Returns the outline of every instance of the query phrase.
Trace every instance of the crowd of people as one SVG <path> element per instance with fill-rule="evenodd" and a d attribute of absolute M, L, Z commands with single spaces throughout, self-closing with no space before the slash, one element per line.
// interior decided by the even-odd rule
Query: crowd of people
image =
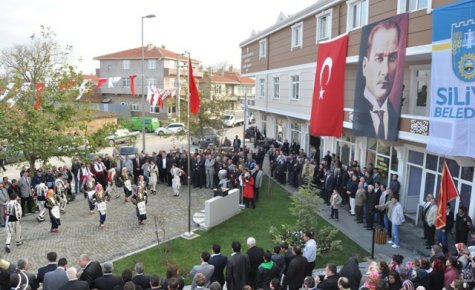
<path fill-rule="evenodd" d="M 318 188 L 322 198 L 331 209 L 331 218 L 339 219 L 339 208 L 345 206 L 358 224 L 371 231 L 378 225 L 386 230 L 393 248 L 400 248 L 399 227 L 405 220 L 399 197 L 400 185 L 397 174 L 393 175 L 387 187 L 381 172 L 371 164 L 362 167 L 356 160 L 344 168 L 338 156 L 329 152 L 320 160 L 317 150 L 307 154 L 296 142 L 280 144 L 274 141 L 256 142 L 254 150 L 239 147 L 241 143 L 237 135 L 232 144 L 229 139 L 224 150 L 210 148 L 189 153 L 183 150 L 160 151 L 156 153 L 140 153 L 133 157 L 113 155 L 97 156 L 90 162 L 74 158 L 70 166 L 38 168 L 30 179 L 28 167 L 21 170 L 18 179 L 3 178 L 0 188 L 0 209 L 6 214 L 1 216 L 0 225 L 7 228 L 6 252 L 10 252 L 13 237 L 17 246 L 21 246 L 21 220 L 24 215 L 38 210 L 37 222 L 43 222 L 48 212 L 53 233 L 59 233 L 61 214 L 66 214 L 68 202 L 74 201 L 77 194 L 84 194 L 91 215 L 98 213 L 100 230 L 105 227 L 108 200 L 123 197 L 124 203 L 133 202 L 139 225 L 145 224 L 147 198 L 157 193 L 157 184 L 173 187 L 173 196 L 180 197 L 181 184 L 223 192 L 232 188 L 240 188 L 245 206 L 255 208 L 262 182 L 264 157 L 268 154 L 271 176 L 281 183 L 297 187 L 310 184 Z M 371 262 L 364 276 L 360 272 L 357 259 L 352 256 L 339 272 L 335 264 L 328 264 L 322 275 L 315 275 L 316 245 L 312 232 L 304 232 L 305 248 L 286 244 L 278 245 L 270 252 L 257 247 L 254 237 L 247 240 L 248 252 L 241 254 L 241 243 L 233 240 L 231 247 L 233 252 L 230 257 L 223 257 L 220 245 L 212 245 L 212 253 L 202 251 L 199 264 L 188 273 L 193 279 L 192 288 L 220 289 L 225 285 L 229 289 L 312 289 L 417 289 L 472 289 L 475 263 L 466 241 L 473 225 L 465 207 L 460 208 L 455 220 L 457 254 L 453 257 L 448 250 L 449 236 L 454 219 L 453 213 L 448 206 L 446 228 L 434 229 L 436 206 L 433 196 L 429 194 L 423 206 L 424 237 L 427 247 L 433 252 L 430 258 L 413 259 L 403 264 L 403 256 L 395 255 L 391 261 Z M 96 262 L 80 260 L 90 258 L 85 255 L 77 260 L 81 267 L 94 263 L 97 276 L 78 289 L 182 289 L 184 285 L 183 277 L 179 277 L 177 265 L 170 265 L 165 278 L 161 279 L 156 275 L 147 276 L 145 284 L 141 284 L 134 278 L 145 278 L 142 263 L 135 266 L 136 277 L 132 277 L 132 270 L 125 270 L 120 278 L 112 276 L 112 263 L 105 263 L 101 266 Z M 77 271 L 67 267 L 66 259 L 55 259 L 49 264 L 64 272 L 62 282 L 80 284 L 76 281 Z M 28 260 L 22 259 L 17 264 L 9 282 L 14 288 L 25 281 L 22 273 L 27 272 Z M 39 271 L 37 278 L 25 276 L 32 290 L 43 282 L 43 289 L 76 289 L 48 286 L 48 279 L 41 281 Z M 94 284 L 101 276 L 117 284 L 119 288 Z M 188 157 L 191 165 L 188 171 Z"/>

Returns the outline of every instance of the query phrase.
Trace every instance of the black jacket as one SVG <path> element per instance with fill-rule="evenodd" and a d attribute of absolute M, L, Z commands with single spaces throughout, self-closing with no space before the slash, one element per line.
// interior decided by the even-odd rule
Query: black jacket
<path fill-rule="evenodd" d="M 225 282 L 224 275 L 224 273 L 223 273 L 227 263 L 227 257 L 221 254 L 211 256 L 208 262 L 210 265 L 214 265 L 215 268 L 210 280 L 211 283 L 216 281 L 220 283 L 222 287 L 223 286 Z"/>
<path fill-rule="evenodd" d="M 101 266 L 99 262 L 95 261 L 91 261 L 86 267 L 83 271 L 79 279 L 79 280 L 86 281 L 91 289 L 95 287 L 94 283 L 96 279 L 103 276 L 103 274 Z"/>
<path fill-rule="evenodd" d="M 94 282 L 95 288 L 96 288 L 100 290 L 113 290 L 115 286 L 119 285 L 122 283 L 122 279 L 119 277 L 110 274 L 97 278 Z"/>

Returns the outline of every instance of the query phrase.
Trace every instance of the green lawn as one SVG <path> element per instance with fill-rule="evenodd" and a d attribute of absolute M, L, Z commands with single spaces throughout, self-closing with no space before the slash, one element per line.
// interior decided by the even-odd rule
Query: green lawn
<path fill-rule="evenodd" d="M 251 236 L 256 237 L 257 245 L 265 250 L 272 251 L 274 244 L 268 230 L 271 225 L 291 224 L 295 221 L 288 209 L 290 202 L 287 192 L 276 183 L 272 183 L 269 193 L 267 189 L 268 182 L 266 178 L 261 189 L 260 200 L 257 204 L 256 209 L 246 209 L 240 214 L 220 225 L 208 231 L 197 231 L 200 237 L 190 240 L 179 238 L 162 245 L 144 251 L 120 260 L 114 263 L 115 273 L 119 275 L 124 269 L 133 269 L 136 262 L 140 261 L 144 263 L 148 274 L 157 273 L 162 277 L 166 271 L 166 262 L 172 262 L 178 265 L 182 274 L 188 273 L 193 265 L 199 264 L 201 251 L 207 250 L 211 253 L 211 244 L 216 243 L 221 245 L 222 253 L 228 256 L 231 252 L 231 241 L 238 240 L 242 243 L 244 253 L 247 238 Z M 367 252 L 340 232 L 338 238 L 342 240 L 343 251 L 326 254 L 322 257 L 317 258 L 317 267 L 321 267 L 330 262 L 340 265 L 344 264 L 349 256 L 358 254 L 362 257 L 368 256 Z M 319 217 L 321 225 L 329 225 L 326 221 Z"/>

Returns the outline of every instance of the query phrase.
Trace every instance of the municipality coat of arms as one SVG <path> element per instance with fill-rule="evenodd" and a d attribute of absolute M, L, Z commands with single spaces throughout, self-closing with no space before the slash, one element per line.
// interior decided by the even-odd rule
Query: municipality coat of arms
<path fill-rule="evenodd" d="M 475 72 L 474 68 L 475 64 L 475 19 L 469 19 L 467 20 L 452 24 L 452 67 L 455 74 L 459 79 L 465 82 L 471 82 L 475 80 Z"/>

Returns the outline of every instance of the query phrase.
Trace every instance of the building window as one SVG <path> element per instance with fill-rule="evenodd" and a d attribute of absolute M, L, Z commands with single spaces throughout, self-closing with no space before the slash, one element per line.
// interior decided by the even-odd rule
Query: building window
<path fill-rule="evenodd" d="M 259 59 L 266 58 L 267 48 L 267 40 L 265 39 L 263 39 L 259 41 Z"/>
<path fill-rule="evenodd" d="M 430 8 L 429 5 L 429 0 L 398 0 L 398 13 L 402 13 L 415 11 L 423 9 L 426 9 Z"/>
<path fill-rule="evenodd" d="M 154 59 L 149 59 L 147 62 L 147 68 L 151 70 L 153 70 L 157 68 L 157 61 Z"/>
<path fill-rule="evenodd" d="M 291 50 L 293 50 L 295 48 L 302 47 L 303 37 L 303 22 L 301 22 L 291 26 Z"/>
<path fill-rule="evenodd" d="M 267 136 L 267 115 L 262 114 L 260 115 L 261 117 L 261 123 L 262 125 L 261 130 L 263 135 L 266 136 Z"/>
<path fill-rule="evenodd" d="M 131 109 L 131 111 L 136 112 L 140 111 L 139 106 L 137 103 L 131 103 L 130 107 Z"/>
<path fill-rule="evenodd" d="M 273 77 L 273 98 L 275 99 L 279 99 L 280 97 L 280 78 L 278 77 Z"/>
<path fill-rule="evenodd" d="M 125 70 L 129 70 L 130 68 L 130 60 L 122 60 L 122 69 Z"/>
<path fill-rule="evenodd" d="M 215 90 L 215 94 L 221 94 L 221 88 L 222 90 L 221 85 L 215 85 L 214 92 Z"/>
<path fill-rule="evenodd" d="M 293 100 L 298 100 L 300 96 L 300 79 L 299 75 L 291 75 L 290 78 L 290 91 L 291 93 L 290 98 Z"/>
<path fill-rule="evenodd" d="M 147 78 L 147 86 L 156 86 L 157 84 L 157 80 L 154 78 Z"/>
<path fill-rule="evenodd" d="M 175 104 L 168 106 L 168 112 L 169 114 L 176 113 L 176 104 Z"/>
<path fill-rule="evenodd" d="M 348 8 L 347 15 L 347 31 L 352 30 L 363 26 L 367 24 L 368 20 L 368 5 L 367 0 L 351 0 L 347 2 L 347 10 Z"/>
<path fill-rule="evenodd" d="M 316 16 L 317 20 L 317 24 L 316 33 L 317 33 L 316 38 L 317 41 L 321 40 L 330 39 L 331 37 L 332 12 L 332 10 L 327 10 Z"/>
<path fill-rule="evenodd" d="M 129 88 L 130 86 L 130 78 L 128 77 L 123 77 L 121 78 L 122 82 L 122 86 L 125 88 Z"/>
<path fill-rule="evenodd" d="M 408 111 L 410 114 L 424 116 L 429 116 L 430 98 L 430 91 L 431 87 L 430 82 L 431 78 L 430 71 L 430 65 L 416 65 L 410 67 L 411 73 L 411 79 L 408 102 Z"/>
<path fill-rule="evenodd" d="M 155 114 L 159 114 L 162 112 L 160 112 L 161 110 L 159 106 L 154 106 L 156 107 L 151 106 L 150 109 L 150 113 Z"/>
<path fill-rule="evenodd" d="M 301 125 L 298 123 L 291 123 L 290 126 L 290 136 L 292 144 L 295 142 L 298 144 L 300 144 L 302 133 L 301 129 Z"/>
<path fill-rule="evenodd" d="M 259 85 L 258 89 L 259 93 L 259 97 L 265 97 L 265 79 L 261 78 L 260 80 L 259 78 Z"/>
<path fill-rule="evenodd" d="M 276 119 L 275 128 L 275 139 L 280 142 L 283 142 L 284 140 L 285 133 L 284 120 L 282 119 Z"/>

